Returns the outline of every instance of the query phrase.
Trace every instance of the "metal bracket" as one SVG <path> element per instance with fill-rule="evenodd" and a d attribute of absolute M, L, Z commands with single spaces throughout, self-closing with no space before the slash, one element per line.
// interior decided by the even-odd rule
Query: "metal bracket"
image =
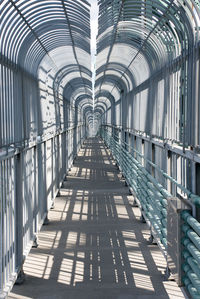
<path fill-rule="evenodd" d="M 132 205 L 132 207 L 138 207 L 138 205 L 136 199 L 134 198 Z M 130 189 L 129 191 L 132 196 L 132 193 Z"/>
<path fill-rule="evenodd" d="M 141 214 L 140 219 L 140 220 L 142 223 L 146 223 L 146 221 L 143 215 L 144 214 Z"/>
<path fill-rule="evenodd" d="M 175 281 L 175 277 L 174 276 L 171 272 L 168 266 L 167 266 L 164 273 L 165 277 L 166 280 L 171 281 Z"/>
<path fill-rule="evenodd" d="M 37 248 L 39 245 L 38 241 L 38 237 L 36 235 L 35 238 L 33 241 L 32 248 Z"/>
<path fill-rule="evenodd" d="M 47 215 L 44 220 L 43 225 L 48 225 L 50 221 L 49 220 Z"/>
<path fill-rule="evenodd" d="M 53 201 L 50 209 L 53 210 L 55 207 L 55 201 Z"/>
<path fill-rule="evenodd" d="M 152 233 L 151 234 L 148 241 L 149 241 L 149 243 L 153 245 L 157 245 L 157 243 Z"/>
<path fill-rule="evenodd" d="M 25 274 L 23 270 L 23 266 L 22 266 L 18 274 L 17 278 L 15 282 L 16 285 L 20 285 L 24 283 L 25 279 Z"/>

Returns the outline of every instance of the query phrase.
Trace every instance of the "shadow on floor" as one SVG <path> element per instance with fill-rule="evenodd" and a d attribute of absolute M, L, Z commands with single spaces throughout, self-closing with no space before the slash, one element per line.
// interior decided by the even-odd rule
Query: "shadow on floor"
<path fill-rule="evenodd" d="M 157 246 L 148 244 L 149 232 L 147 226 L 139 221 L 140 213 L 138 209 L 131 206 L 132 196 L 128 195 L 128 189 L 120 178 L 119 173 L 109 153 L 100 140 L 96 139 L 89 139 L 80 152 L 61 190 L 61 196 L 56 199 L 55 209 L 49 212 L 50 224 L 44 227 L 39 235 L 39 245 L 38 249 L 32 249 L 25 263 L 24 268 L 26 275 L 26 280 L 23 285 L 14 287 L 8 299 L 20 298 L 24 299 L 31 298 L 37 298 L 98 299 L 165 298 L 185 298 L 175 282 L 164 281 L 163 273 L 166 264 Z"/>

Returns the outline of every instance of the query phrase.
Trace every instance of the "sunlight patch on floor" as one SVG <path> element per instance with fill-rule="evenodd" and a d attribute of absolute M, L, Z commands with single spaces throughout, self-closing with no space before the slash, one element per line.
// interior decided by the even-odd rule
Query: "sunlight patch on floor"
<path fill-rule="evenodd" d="M 70 285 L 71 283 L 72 276 L 73 264 L 73 260 L 68 258 L 63 258 L 62 263 L 61 261 L 60 269 L 57 281 L 60 283 L 67 284 L 65 285 Z"/>
<path fill-rule="evenodd" d="M 78 261 L 76 261 L 75 270 L 75 272 L 73 284 L 75 287 L 76 283 L 81 282 L 83 282 L 84 278 L 84 262 Z"/>
<path fill-rule="evenodd" d="M 80 233 L 79 238 L 79 246 L 85 246 L 86 244 L 86 234 L 84 233 Z"/>
<path fill-rule="evenodd" d="M 164 273 L 164 269 L 165 271 L 167 265 L 166 261 L 163 256 L 163 254 L 159 251 L 151 251 L 151 254 L 156 266 L 157 267 L 159 271 L 163 271 Z"/>
<path fill-rule="evenodd" d="M 77 241 L 78 233 L 76 232 L 70 231 L 68 234 L 66 242 L 66 248 L 74 248 L 77 243 Z"/>
<path fill-rule="evenodd" d="M 168 295 L 170 299 L 175 299 L 184 298 L 183 293 L 181 289 L 182 288 L 178 288 L 176 282 L 174 281 L 164 281 L 163 284 L 164 288 L 165 288 Z M 187 298 L 186 296 L 185 298 Z"/>
<path fill-rule="evenodd" d="M 76 220 L 87 220 L 88 216 L 88 203 L 86 202 L 87 203 L 81 202 L 75 202 L 74 208 L 73 211 L 72 219 L 73 221 Z"/>
<path fill-rule="evenodd" d="M 122 196 L 114 195 L 113 198 L 114 203 L 117 204 L 123 204 L 124 206 L 124 201 Z"/>
<path fill-rule="evenodd" d="M 124 239 L 128 238 L 126 239 L 136 239 L 136 236 L 134 231 L 132 230 L 122 230 L 122 235 L 124 238 Z"/>
<path fill-rule="evenodd" d="M 53 231 L 49 232 L 45 231 L 41 231 L 39 241 L 39 245 L 41 249 L 43 249 L 58 248 L 60 239 L 62 234 L 62 231 Z"/>
<path fill-rule="evenodd" d="M 154 288 L 152 283 L 151 280 L 150 276 L 142 274 L 137 273 L 133 273 L 134 282 L 136 286 L 136 287 L 144 289 L 151 291 L 154 291 Z"/>
<path fill-rule="evenodd" d="M 122 205 L 118 205 L 116 204 L 115 206 L 117 213 L 118 218 L 125 219 L 129 219 L 129 217 L 126 207 Z"/>
<path fill-rule="evenodd" d="M 67 255 L 67 257 L 62 259 L 61 265 L 58 277 L 58 282 L 63 284 L 76 286 L 77 283 L 83 282 L 84 278 L 84 265 L 85 253 L 83 252 L 77 252 L 77 254 L 76 254 L 73 252 L 68 252 Z"/>
<path fill-rule="evenodd" d="M 131 267 L 134 272 L 137 269 L 145 271 L 148 271 L 148 268 L 145 262 L 143 255 L 141 251 L 137 251 L 136 250 L 132 251 L 128 251 L 128 256 L 130 264 Z"/>
<path fill-rule="evenodd" d="M 24 265 L 24 270 L 26 274 L 34 277 L 46 279 L 49 279 L 53 264 L 54 260 L 54 257 L 51 255 L 41 255 L 43 254 L 38 255 L 30 254 Z"/>

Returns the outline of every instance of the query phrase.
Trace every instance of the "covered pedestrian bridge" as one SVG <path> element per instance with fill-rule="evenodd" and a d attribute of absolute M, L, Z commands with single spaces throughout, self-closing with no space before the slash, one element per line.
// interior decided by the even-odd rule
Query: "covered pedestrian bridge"
<path fill-rule="evenodd" d="M 115 298 L 200 298 L 200 86 L 200 1 L 194 0 L 98 0 L 99 12 L 96 56 L 91 55 L 91 39 L 90 10 L 95 0 L 2 0 L 1 5 L 0 68 L 1 78 L 0 101 L 0 298 L 20 299 L 35 298 Z M 95 72 L 91 68 L 91 56 Z"/>

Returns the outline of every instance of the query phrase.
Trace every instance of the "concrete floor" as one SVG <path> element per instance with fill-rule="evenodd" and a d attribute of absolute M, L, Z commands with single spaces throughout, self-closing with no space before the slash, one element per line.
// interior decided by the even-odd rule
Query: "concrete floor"
<path fill-rule="evenodd" d="M 50 224 L 43 227 L 39 235 L 39 245 L 38 249 L 32 249 L 25 263 L 24 268 L 26 275 L 25 283 L 20 286 L 15 286 L 10 294 L 9 299 L 26 299 L 33 298 L 41 299 L 60 298 L 73 299 L 121 299 L 186 298 L 174 281 L 166 281 L 163 274 L 166 266 L 165 260 L 156 245 L 152 245 L 147 241 L 150 235 L 146 224 L 140 222 L 140 210 L 131 206 L 133 199 L 129 194 L 128 189 L 120 178 L 120 174 L 113 162 L 109 152 L 105 147 L 102 142 L 97 139 L 88 139 L 75 161 L 74 166 L 67 176 L 67 180 L 61 190 L 61 196 L 56 198 L 55 209 L 49 212 Z"/>

